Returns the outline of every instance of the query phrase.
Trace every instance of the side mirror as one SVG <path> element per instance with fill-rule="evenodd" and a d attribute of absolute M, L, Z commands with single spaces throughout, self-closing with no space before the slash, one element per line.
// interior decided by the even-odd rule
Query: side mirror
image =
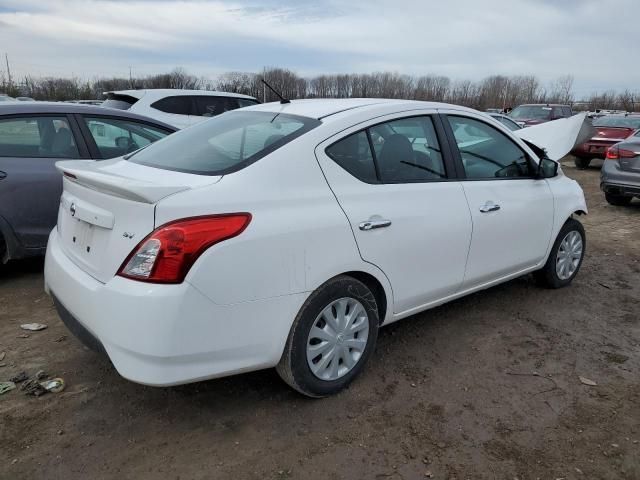
<path fill-rule="evenodd" d="M 550 159 L 544 156 L 540 161 L 538 165 L 538 169 L 537 178 L 541 179 L 557 177 L 559 165 L 557 162 Z"/>

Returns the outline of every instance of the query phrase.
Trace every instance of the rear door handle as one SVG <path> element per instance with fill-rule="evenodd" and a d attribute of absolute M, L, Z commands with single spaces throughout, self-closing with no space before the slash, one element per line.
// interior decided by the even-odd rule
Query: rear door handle
<path fill-rule="evenodd" d="M 359 225 L 359 230 L 366 231 L 374 229 L 388 227 L 393 223 L 389 220 L 368 220 L 370 221 L 361 222 Z"/>
<path fill-rule="evenodd" d="M 500 210 L 500 205 L 494 203 L 490 201 L 485 203 L 485 205 L 481 206 L 479 210 L 483 213 L 486 213 Z"/>
<path fill-rule="evenodd" d="M 2 171 L 0 171 L 0 180 L 1 180 L 7 177 L 7 176 L 6 172 Z"/>

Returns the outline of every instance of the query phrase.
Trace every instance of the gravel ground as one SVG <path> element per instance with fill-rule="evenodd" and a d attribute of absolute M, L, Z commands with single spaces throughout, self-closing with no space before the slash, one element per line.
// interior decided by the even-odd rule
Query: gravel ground
<path fill-rule="evenodd" d="M 32 373 L 40 369 L 66 380 L 66 391 L 34 399 L 14 390 L 0 397 L 0 479 L 170 478 L 178 479 L 300 479 L 479 479 L 640 479 L 640 201 L 628 207 L 609 207 L 598 188 L 598 165 L 580 172 L 567 161 L 564 171 L 581 183 L 587 195 L 590 215 L 583 219 L 587 233 L 587 255 L 580 274 L 569 288 L 553 291 L 538 288 L 528 276 L 429 311 L 382 329 L 376 352 L 363 375 L 347 391 L 327 400 L 308 400 L 288 389 L 271 370 L 179 387 L 159 389 L 137 385 L 122 379 L 105 359 L 83 348 L 64 328 L 43 290 L 42 260 L 20 261 L 0 268 L 0 352 L 7 354 L 0 368 L 0 381 L 22 370 Z M 43 322 L 50 328 L 23 338 L 20 323 Z M 597 382 L 597 387 L 581 384 L 579 375 Z"/>

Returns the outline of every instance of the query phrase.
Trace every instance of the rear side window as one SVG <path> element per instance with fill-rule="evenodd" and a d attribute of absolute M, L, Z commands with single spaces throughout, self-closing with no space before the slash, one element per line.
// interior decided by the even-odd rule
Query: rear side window
<path fill-rule="evenodd" d="M 21 157 L 32 158 L 36 157 L 51 158 L 78 158 L 79 154 L 72 132 L 66 117 L 27 117 L 6 119 L 0 120 L 0 157 Z"/>
<path fill-rule="evenodd" d="M 84 117 L 84 120 L 90 132 L 103 159 L 107 159 L 125 155 L 167 136 L 171 132 L 131 120 L 116 119 L 103 117 Z"/>
<path fill-rule="evenodd" d="M 361 131 L 344 138 L 330 146 L 326 150 L 326 154 L 349 173 L 360 180 L 369 183 L 377 183 L 377 177 L 373 158 L 368 140 L 366 131 Z"/>
<path fill-rule="evenodd" d="M 448 116 L 448 120 L 452 129 L 465 171 L 466 177 L 470 179 L 523 178 L 530 178 L 533 173 L 527 154 L 508 137 L 493 127 L 483 122 L 468 117 Z"/>
<path fill-rule="evenodd" d="M 325 151 L 330 158 L 355 177 L 366 183 L 407 183 L 440 180 L 447 177 L 440 148 L 432 119 L 426 116 L 399 119 L 379 124 L 344 138 L 328 147 Z"/>
<path fill-rule="evenodd" d="M 570 107 L 566 106 L 564 107 L 562 107 L 563 113 L 565 117 L 569 117 L 572 116 L 572 112 Z"/>
<path fill-rule="evenodd" d="M 240 108 L 249 106 L 256 105 L 260 102 L 257 101 L 252 99 L 238 98 L 236 99 Z"/>
<path fill-rule="evenodd" d="M 167 113 L 185 115 L 190 115 L 194 114 L 192 111 L 192 96 L 170 96 L 162 99 L 151 104 L 151 107 L 163 112 Z"/>
<path fill-rule="evenodd" d="M 235 98 L 210 96 L 195 96 L 196 108 L 196 112 L 198 116 L 211 117 L 239 108 Z"/>
<path fill-rule="evenodd" d="M 163 169 L 203 175 L 221 175 L 238 171 L 281 147 L 322 123 L 315 119 L 300 116 L 267 112 L 237 111 L 220 116 L 178 132 L 126 158 L 131 162 Z"/>
<path fill-rule="evenodd" d="M 138 99 L 132 96 L 119 94 L 109 93 L 106 100 L 100 106 L 122 110 L 128 110 L 132 105 L 138 101 Z"/>

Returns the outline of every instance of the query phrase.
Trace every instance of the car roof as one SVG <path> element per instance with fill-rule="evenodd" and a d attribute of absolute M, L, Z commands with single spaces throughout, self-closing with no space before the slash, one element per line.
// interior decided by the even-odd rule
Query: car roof
<path fill-rule="evenodd" d="M 567 104 L 551 103 L 532 103 L 528 104 L 522 104 L 518 106 L 535 106 L 550 107 L 554 107 L 558 106 L 563 107 L 569 107 L 571 106 Z"/>
<path fill-rule="evenodd" d="M 104 95 L 110 94 L 125 95 L 140 99 L 146 95 L 151 94 L 155 97 L 176 96 L 196 95 L 201 96 L 218 96 L 250 99 L 255 100 L 255 98 L 247 95 L 220 91 L 200 90 L 174 89 L 132 89 L 130 90 L 121 90 L 105 91 Z"/>
<path fill-rule="evenodd" d="M 348 99 L 314 99 L 292 100 L 288 103 L 274 102 L 256 105 L 243 108 L 243 111 L 251 110 L 278 113 L 284 113 L 308 117 L 316 119 L 323 119 L 342 112 L 367 109 L 373 107 L 386 106 L 411 109 L 412 108 L 436 109 L 439 108 L 452 108 L 473 111 L 465 107 L 455 106 L 443 103 L 408 100 L 373 98 L 350 98 Z"/>
<path fill-rule="evenodd" d="M 139 120 L 154 124 L 174 132 L 178 130 L 176 128 L 163 122 L 141 115 L 122 110 L 115 109 L 92 105 L 61 102 L 17 102 L 0 103 L 0 116 L 6 115 L 27 114 L 79 114 L 98 115 L 125 118 Z"/>

